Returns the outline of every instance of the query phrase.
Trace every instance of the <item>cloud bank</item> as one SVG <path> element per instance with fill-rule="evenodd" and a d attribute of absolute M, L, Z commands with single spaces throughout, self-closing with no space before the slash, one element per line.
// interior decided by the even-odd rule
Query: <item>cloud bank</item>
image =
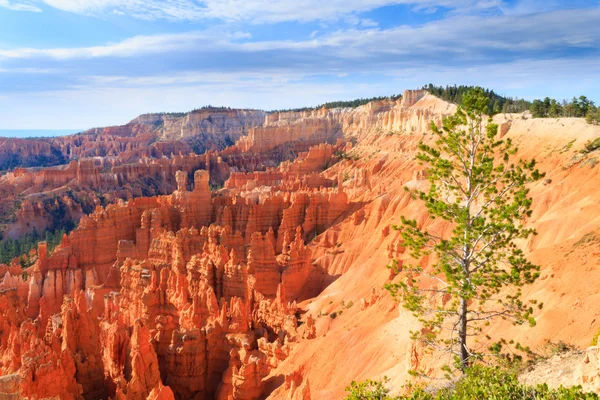
<path fill-rule="evenodd" d="M 216 19 L 226 21 L 250 21 L 254 23 L 270 23 L 292 21 L 334 21 L 345 15 L 360 13 L 391 5 L 409 5 L 418 10 L 434 9 L 440 7 L 454 10 L 458 12 L 502 11 L 503 5 L 502 0 L 330 0 L 326 1 L 316 0 L 305 0 L 300 3 L 287 0 L 84 0 L 30 0 L 26 1 L 12 0 L 0 0 L 0 7 L 18 7 L 24 11 L 40 11 L 38 5 L 43 5 L 64 11 L 80 14 L 98 16 L 108 13 L 126 14 L 141 19 L 195 20 Z"/>
<path fill-rule="evenodd" d="M 11 128 L 20 127 L 19 107 L 36 107 L 46 113 L 60 115 L 63 123 L 48 127 L 48 118 L 32 128 L 56 127 L 63 128 L 122 123 L 143 112 L 186 110 L 209 103 L 243 107 L 282 108 L 312 105 L 327 101 L 396 93 L 428 83 L 485 85 L 508 95 L 531 97 L 553 96 L 559 98 L 585 94 L 600 102 L 600 46 L 600 7 L 563 9 L 547 1 L 541 12 L 531 13 L 537 0 L 522 1 L 509 6 L 499 1 L 443 0 L 401 1 L 383 0 L 309 1 L 303 7 L 276 0 L 227 0 L 223 2 L 182 0 L 151 1 L 131 0 L 33 0 L 28 2 L 11 1 L 10 7 L 52 7 L 78 14 L 92 15 L 120 12 L 145 18 L 205 18 L 248 23 L 219 22 L 178 32 L 136 35 L 91 46 L 7 46 L 0 43 L 0 115 Z M 379 7 L 402 2 L 424 11 L 432 7 L 446 7 L 448 11 L 442 17 L 416 24 L 380 24 L 376 17 L 360 13 Z M 310 29 L 306 34 L 293 36 L 254 34 L 253 24 L 279 23 L 287 18 L 302 21 L 345 19 L 333 29 Z M 0 0 L 0 6 L 7 7 L 7 0 Z"/>

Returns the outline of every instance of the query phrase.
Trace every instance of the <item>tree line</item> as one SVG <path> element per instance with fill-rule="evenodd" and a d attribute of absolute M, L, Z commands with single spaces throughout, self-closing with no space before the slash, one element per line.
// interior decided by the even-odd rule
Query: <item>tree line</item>
<path fill-rule="evenodd" d="M 486 115 L 494 115 L 500 113 L 520 113 L 529 109 L 531 105 L 529 101 L 522 99 L 505 97 L 500 95 L 489 89 L 481 88 L 483 94 L 488 100 Z M 431 83 L 422 87 L 422 89 L 426 90 L 431 94 L 444 100 L 460 105 L 463 103 L 463 96 L 476 88 L 475 86 L 462 85 L 456 86 L 436 86 Z"/>
<path fill-rule="evenodd" d="M 62 229 L 50 231 L 46 231 L 43 235 L 35 231 L 31 234 L 27 234 L 19 239 L 6 238 L 0 242 L 0 263 L 4 264 L 8 264 L 16 257 L 21 257 L 19 261 L 22 267 L 27 267 L 30 265 L 31 261 L 29 254 L 32 249 L 36 249 L 39 242 L 45 240 L 47 244 L 48 250 L 50 252 L 59 245 L 64 235 L 67 231 L 63 228 Z"/>
<path fill-rule="evenodd" d="M 214 106 L 209 104 L 201 107 L 195 108 L 188 112 L 167 112 L 165 111 L 161 112 L 149 113 L 141 114 L 140 117 L 143 117 L 155 115 L 175 117 L 183 117 L 189 114 L 201 111 L 212 110 L 219 111 L 232 110 L 232 108 L 228 106 Z"/>
<path fill-rule="evenodd" d="M 534 100 L 530 106 L 530 110 L 534 118 L 554 117 L 577 117 L 581 118 L 585 117 L 587 122 L 591 124 L 600 124 L 600 112 L 595 104 L 585 96 L 582 95 L 577 98 L 575 96 L 571 101 L 563 100 L 561 103 L 554 99 L 547 97 L 542 100 L 538 99 Z"/>
<path fill-rule="evenodd" d="M 280 112 L 296 112 L 309 111 L 322 108 L 330 109 L 337 108 L 355 108 L 369 103 L 374 101 L 391 100 L 397 100 L 402 98 L 401 93 L 396 95 L 386 96 L 381 96 L 366 98 L 361 98 L 352 100 L 344 101 L 339 101 L 327 102 L 317 106 L 313 107 L 308 107 L 296 108 L 273 110 L 269 111 L 269 113 Z"/>
<path fill-rule="evenodd" d="M 564 100 L 560 101 L 546 97 L 543 99 L 536 99 L 530 102 L 524 99 L 504 97 L 489 89 L 482 89 L 484 95 L 488 98 L 487 115 L 494 115 L 500 113 L 521 113 L 529 110 L 534 118 L 548 118 L 569 117 L 586 118 L 586 121 L 591 124 L 600 124 L 600 110 L 594 103 L 585 96 L 573 97 L 571 101 Z M 463 95 L 476 88 L 473 86 L 463 85 L 455 86 L 436 86 L 431 83 L 422 87 L 428 92 L 442 99 L 459 105 L 463 105 Z"/>

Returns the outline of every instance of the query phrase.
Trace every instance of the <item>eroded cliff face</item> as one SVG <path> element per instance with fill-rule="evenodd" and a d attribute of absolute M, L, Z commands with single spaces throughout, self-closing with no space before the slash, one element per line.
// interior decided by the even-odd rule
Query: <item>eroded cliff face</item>
<path fill-rule="evenodd" d="M 42 243 L 38 250 L 38 260 L 25 275 L 16 275 L 15 268 L 4 270 L 1 295 L 11 313 L 6 315 L 2 332 L 4 360 L 1 366 L 3 374 L 20 378 L 17 392 L 26 395 L 97 398 L 109 396 L 119 398 L 226 398 L 254 399 L 262 395 L 265 377 L 289 354 L 290 344 L 299 337 L 296 299 L 318 291 L 309 278 L 323 272 L 315 270 L 304 238 L 321 232 L 345 212 L 348 200 L 343 191 L 330 189 L 324 192 L 308 188 L 294 193 L 283 191 L 218 196 L 211 198 L 208 171 L 198 170 L 194 175 L 194 191 L 187 191 L 187 172 L 177 172 L 178 189 L 170 196 L 137 199 L 98 210 L 82 220 L 78 229 L 66 237 L 50 257 Z M 23 358 L 31 346 L 37 346 L 49 355 L 42 361 L 63 365 L 61 381 L 53 386 L 33 387 L 31 380 L 53 379 L 51 370 L 38 371 L 38 364 Z"/>
<path fill-rule="evenodd" d="M 83 215 L 88 214 L 98 205 L 106 205 L 121 200 L 172 193 L 177 188 L 176 171 L 186 171 L 191 177 L 196 170 L 210 170 L 210 184 L 221 187 L 232 172 L 262 171 L 297 157 L 299 152 L 307 151 L 311 146 L 327 142 L 334 144 L 341 131 L 332 127 L 334 123 L 314 118 L 282 127 L 269 123 L 264 112 L 251 110 L 204 109 L 181 116 L 153 114 L 143 115 L 124 126 L 93 129 L 78 135 L 49 139 L 55 142 L 33 141 L 37 153 L 53 146 L 63 148 L 65 158 L 80 158 L 63 165 L 44 168 L 18 168 L 0 177 L 0 190 L 4 195 L 0 202 L 0 210 L 5 216 L 2 230 L 5 237 L 17 239 L 25 235 L 57 228 L 56 213 L 76 224 Z M 15 146 L 8 139 L 0 145 L 0 161 L 2 148 L 9 151 Z M 255 137 L 254 131 L 262 132 Z"/>
<path fill-rule="evenodd" d="M 341 160 L 340 155 L 352 148 L 343 133 L 379 114 L 368 108 L 362 113 L 319 110 L 313 113 L 288 113 L 270 117 L 262 127 L 234 123 L 230 114 L 213 124 L 249 133 L 223 152 L 159 159 L 145 158 L 134 164 L 124 164 L 122 159 L 102 157 L 71 162 L 68 166 L 38 170 L 18 169 L 2 179 L 24 193 L 63 187 L 122 188 L 125 182 L 161 176 L 171 195 L 137 198 L 102 207 L 89 216 L 82 216 L 78 229 L 66 237 L 49 256 L 44 243 L 38 247 L 36 263 L 22 274 L 17 265 L 3 267 L 0 298 L 10 312 L 3 314 L 1 352 L 2 392 L 34 397 L 101 398 L 256 399 L 277 388 L 277 382 L 268 376 L 288 357 L 296 342 L 316 338 L 315 320 L 309 315 L 304 322 L 297 301 L 318 295 L 336 276 L 316 262 L 308 243 L 363 207 L 361 202 L 351 202 L 344 188 L 344 176 L 325 176 L 323 172 Z M 299 369 L 286 375 L 282 388 L 288 398 L 310 399 L 310 386 Z M 18 216 L 25 221 L 44 220 L 43 210 L 36 202 L 27 200 Z M 206 122 L 206 116 L 192 115 L 183 122 L 161 118 L 167 137 L 195 119 Z M 104 131 L 99 135 L 138 138 L 142 129 L 132 136 L 122 129 Z M 225 181 L 225 189 L 211 195 L 209 185 L 211 177 Z M 144 125 L 159 125 L 149 115 L 134 123 Z M 43 356 L 30 357 L 34 348 Z M 366 182 L 369 173 L 359 172 Z"/>
<path fill-rule="evenodd" d="M 181 118 L 176 119 L 161 117 L 162 125 L 160 129 L 160 137 L 172 140 L 191 137 L 201 134 L 217 135 L 226 135 L 234 141 L 247 134 L 250 128 L 263 125 L 267 114 L 263 111 L 257 110 L 219 109 L 213 109 L 209 108 L 194 111 Z M 161 125 L 154 120 L 155 125 Z"/>
<path fill-rule="evenodd" d="M 184 139 L 199 135 L 204 135 L 202 144 L 205 150 L 217 150 L 227 146 L 227 142 L 233 142 L 247 134 L 250 128 L 264 125 L 266 113 L 259 110 L 250 110 L 207 108 L 188 113 L 168 114 L 144 114 L 125 125 L 91 129 L 78 134 L 56 138 L 26 139 L 0 138 L 0 170 L 22 166 L 26 167 L 45 166 L 64 164 L 65 160 L 95 157 L 119 157 L 127 161 L 131 161 L 143 156 L 152 157 L 190 152 L 196 143 Z"/>
<path fill-rule="evenodd" d="M 441 234 L 450 228 L 443 223 L 428 220 L 421 204 L 412 200 L 404 189 L 426 185 L 422 167 L 413 161 L 418 142 L 432 140 L 427 127 L 453 111 L 455 107 L 422 92 L 407 93 L 401 102 L 383 101 L 356 108 L 268 115 L 263 127 L 248 128 L 248 134 L 224 151 L 161 161 L 159 170 L 172 175 L 169 194 L 123 200 L 95 210 L 49 255 L 44 244 L 39 244 L 36 263 L 24 273 L 17 264 L 0 266 L 0 394 L 4 396 L 137 399 L 299 399 L 343 398 L 344 387 L 352 380 L 389 376 L 397 387 L 409 377 L 408 370 L 419 366 L 433 371 L 435 364 L 408 336 L 418 325 L 410 314 L 400 309 L 381 287 L 395 278 L 385 267 L 391 258 L 408 260 L 399 233 L 389 228 L 403 215 L 411 215 Z M 503 134 L 521 144 L 520 156 L 537 158 L 548 179 L 533 186 L 534 212 L 528 224 L 541 233 L 525 246 L 532 258 L 542 266 L 542 278 L 528 293 L 546 304 L 535 328 L 529 331 L 502 325 L 495 327 L 530 345 L 565 338 L 586 345 L 596 329 L 598 266 L 600 215 L 597 211 L 598 192 L 580 182 L 597 182 L 596 154 L 580 156 L 576 153 L 587 139 L 600 135 L 598 129 L 576 120 L 534 120 L 497 116 Z M 101 183 L 115 168 L 138 180 L 156 161 L 134 167 L 119 165 L 86 174 Z M 584 377 L 593 382 L 597 361 L 591 349 Z M 209 185 L 215 179 L 225 182 L 223 190 L 211 191 Z"/>

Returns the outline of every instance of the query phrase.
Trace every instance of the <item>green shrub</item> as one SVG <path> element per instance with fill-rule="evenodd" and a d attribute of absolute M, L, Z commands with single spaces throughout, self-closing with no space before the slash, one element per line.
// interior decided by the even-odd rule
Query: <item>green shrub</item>
<path fill-rule="evenodd" d="M 585 153 L 589 153 L 598 149 L 600 149 L 600 137 L 593 140 L 594 141 L 589 141 L 585 143 L 584 148 L 582 152 Z"/>
<path fill-rule="evenodd" d="M 346 400 L 391 400 L 394 398 L 388 397 L 389 389 L 386 387 L 387 379 L 380 381 L 369 380 L 361 382 L 357 382 L 353 381 L 345 390 L 350 393 L 346 398 Z"/>
<path fill-rule="evenodd" d="M 586 120 L 588 124 L 599 125 L 600 125 L 600 107 L 592 107 L 588 112 L 586 116 Z"/>
<path fill-rule="evenodd" d="M 576 348 L 574 345 L 564 342 L 561 339 L 560 341 L 556 343 L 552 342 L 548 342 L 546 346 L 550 351 L 550 353 L 552 356 L 576 350 Z"/>
<path fill-rule="evenodd" d="M 591 344 L 589 345 L 594 346 L 598 346 L 598 342 L 600 338 L 600 327 L 592 339 Z"/>
<path fill-rule="evenodd" d="M 374 399 L 391 400 L 468 400 L 477 399 L 500 400 L 574 400 L 578 399 L 591 400 L 600 399 L 597 394 L 584 392 L 580 386 L 565 388 L 551 389 L 545 384 L 534 386 L 526 386 L 519 383 L 516 373 L 505 370 L 498 367 L 488 367 L 477 365 L 467 369 L 465 375 L 458 380 L 452 387 L 441 389 L 435 394 L 420 387 L 407 396 L 390 397 L 390 391 L 386 385 L 387 381 L 366 381 L 361 383 L 353 382 L 345 391 L 349 393 L 345 400 L 370 400 Z"/>

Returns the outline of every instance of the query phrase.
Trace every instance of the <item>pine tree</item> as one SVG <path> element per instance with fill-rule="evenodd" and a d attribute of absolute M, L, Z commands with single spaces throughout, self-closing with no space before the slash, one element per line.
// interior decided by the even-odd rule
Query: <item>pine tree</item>
<path fill-rule="evenodd" d="M 598 125 L 600 124 L 600 107 L 596 107 L 592 105 L 588 111 L 586 118 L 587 123 L 591 124 Z"/>
<path fill-rule="evenodd" d="M 536 323 L 532 315 L 533 309 L 521 300 L 521 287 L 534 282 L 539 275 L 539 268 L 528 261 L 514 241 L 528 238 L 535 230 L 523 227 L 523 219 L 531 215 L 531 202 L 526 184 L 543 177 L 535 167 L 535 161 L 513 160 L 517 149 L 510 139 L 498 140 L 498 126 L 485 117 L 484 113 L 488 106 L 488 98 L 479 87 L 465 94 L 461 106 L 454 115 L 444 119 L 441 130 L 432 123 L 431 129 L 438 138 L 434 145 L 420 144 L 417 159 L 426 166 L 430 187 L 427 192 L 415 191 L 413 197 L 423 200 L 431 218 L 440 218 L 449 222 L 453 228 L 449 237 L 442 237 L 439 233 L 422 228 L 415 220 L 402 217 L 400 225 L 393 228 L 400 230 L 406 247 L 413 258 L 418 259 L 424 255 L 435 254 L 435 263 L 428 270 L 419 265 L 403 265 L 401 282 L 385 285 L 393 296 L 418 317 L 424 329 L 413 333 L 413 338 L 433 347 L 453 354 L 459 368 L 463 371 L 483 353 L 468 342 L 468 338 L 481 332 L 482 326 L 498 318 L 508 319 L 517 324 Z M 390 267 L 399 271 L 399 263 L 395 260 Z"/>
<path fill-rule="evenodd" d="M 549 116 L 552 117 L 558 117 L 562 116 L 563 111 L 561 105 L 556 100 L 552 99 L 549 110 Z"/>
<path fill-rule="evenodd" d="M 535 100 L 534 100 L 530 108 L 531 113 L 534 118 L 540 118 L 545 116 L 544 107 L 544 103 L 537 99 Z"/>

